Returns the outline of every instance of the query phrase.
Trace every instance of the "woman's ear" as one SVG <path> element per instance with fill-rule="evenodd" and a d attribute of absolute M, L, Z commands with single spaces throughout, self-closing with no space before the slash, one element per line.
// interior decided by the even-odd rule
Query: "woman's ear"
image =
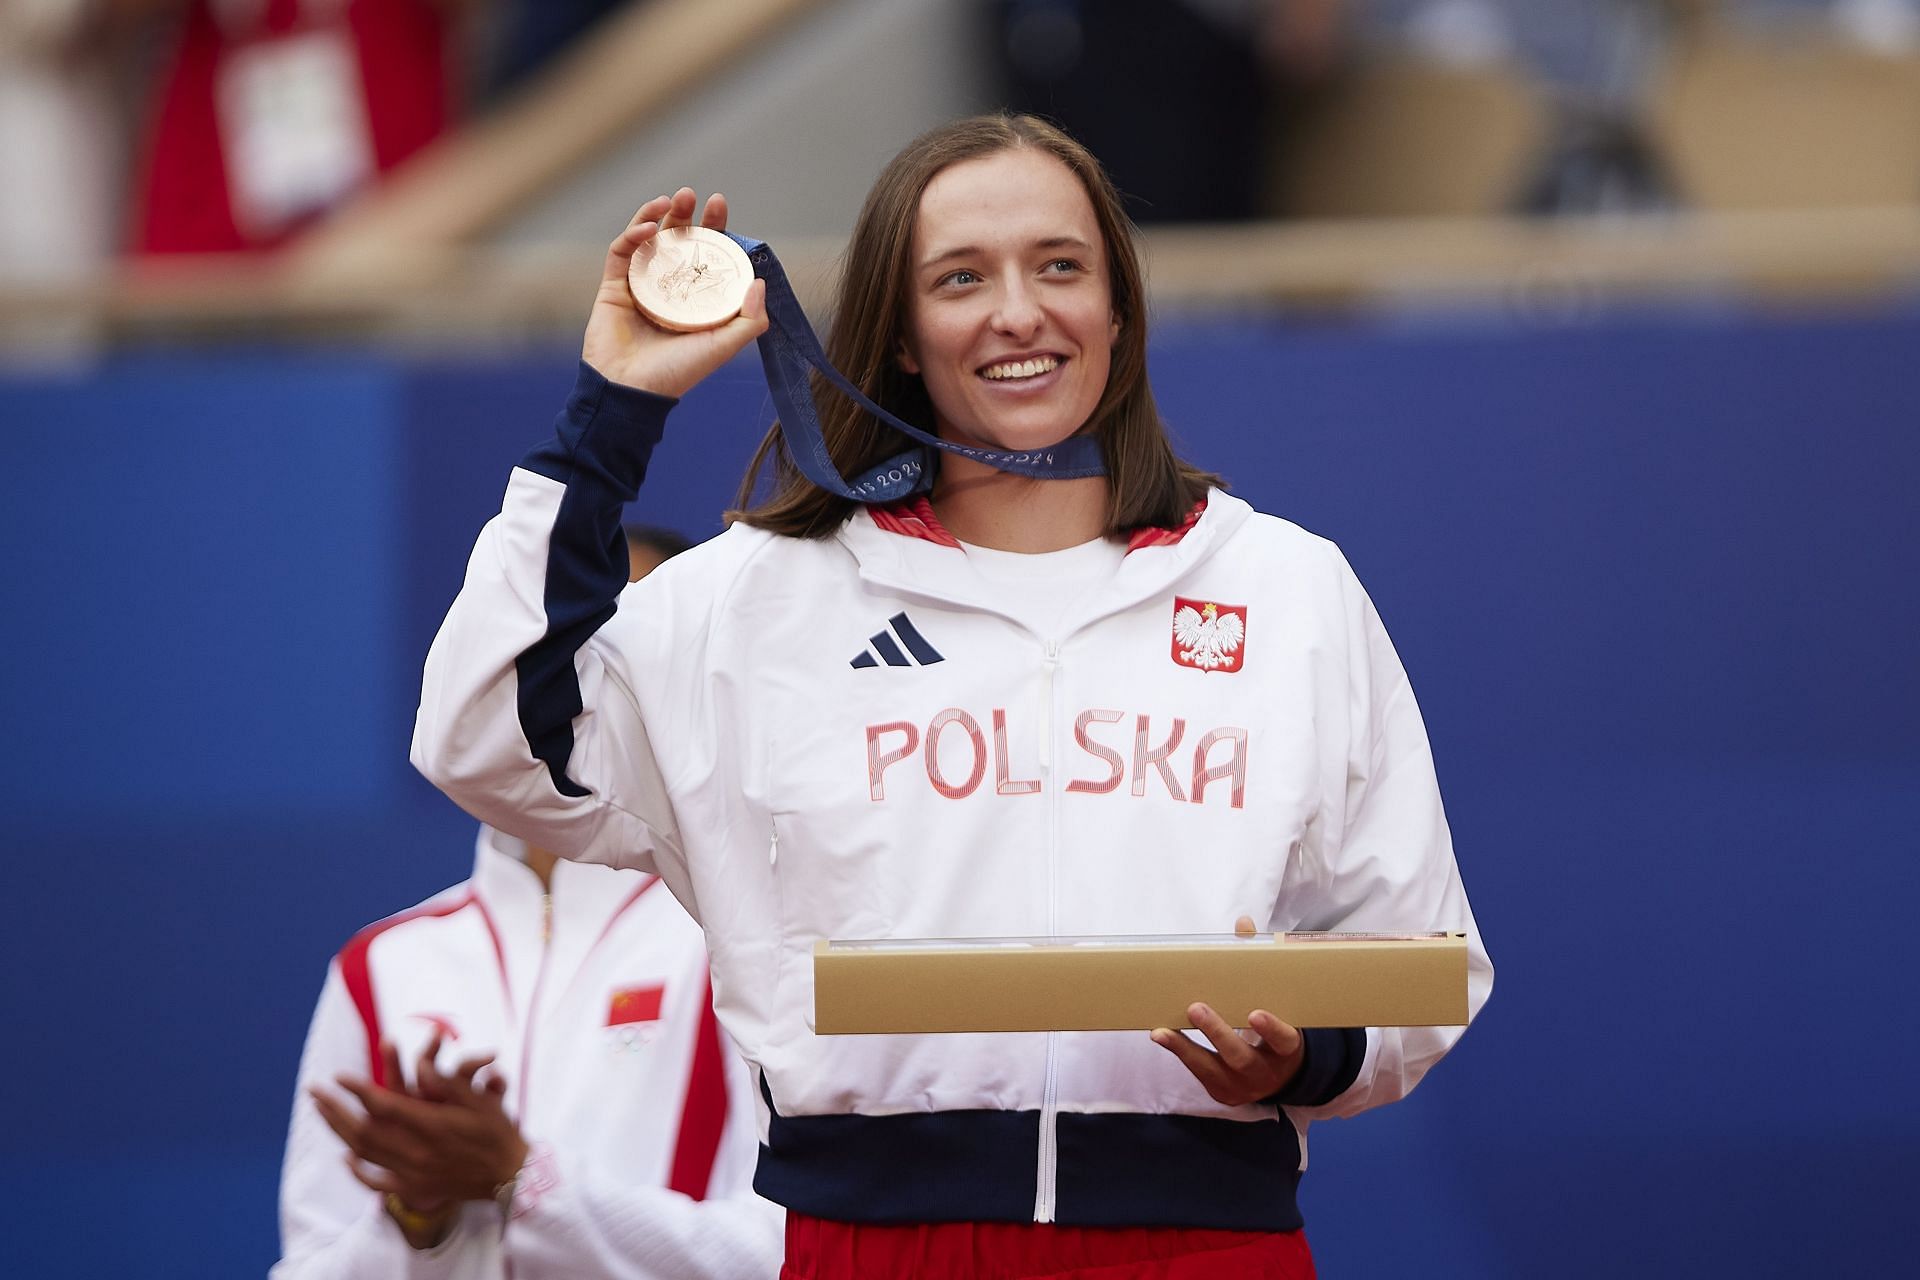
<path fill-rule="evenodd" d="M 901 370 L 910 375 L 918 376 L 921 371 L 917 361 L 908 347 L 903 338 L 896 345 L 896 361 Z"/>

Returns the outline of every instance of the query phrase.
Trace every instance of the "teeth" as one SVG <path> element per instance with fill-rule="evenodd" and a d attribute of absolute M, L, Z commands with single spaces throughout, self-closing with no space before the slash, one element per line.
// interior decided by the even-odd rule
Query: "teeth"
<path fill-rule="evenodd" d="M 987 367 L 982 375 L 990 380 L 1003 380 L 1033 377 L 1051 371 L 1058 366 L 1058 359 L 1050 355 L 1022 361 L 1008 362 Z"/>

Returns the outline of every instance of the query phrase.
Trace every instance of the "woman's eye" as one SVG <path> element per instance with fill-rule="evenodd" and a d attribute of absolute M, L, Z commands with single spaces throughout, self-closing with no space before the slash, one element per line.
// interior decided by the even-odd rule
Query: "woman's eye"
<path fill-rule="evenodd" d="M 977 282 L 979 278 L 975 273 L 969 270 L 962 269 L 949 273 L 938 282 L 942 285 L 968 285 Z"/>
<path fill-rule="evenodd" d="M 1081 264 L 1071 259 L 1057 259 L 1049 263 L 1047 267 L 1048 271 L 1060 274 L 1066 274 L 1078 272 L 1082 269 Z"/>

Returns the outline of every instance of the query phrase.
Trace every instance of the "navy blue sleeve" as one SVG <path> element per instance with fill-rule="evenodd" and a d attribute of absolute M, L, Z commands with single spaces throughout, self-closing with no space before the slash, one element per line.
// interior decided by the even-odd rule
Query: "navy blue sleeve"
<path fill-rule="evenodd" d="M 565 773 L 573 744 L 573 722 L 583 709 L 573 656 L 615 612 L 617 598 L 628 582 L 629 557 L 622 527 L 623 506 L 637 495 L 653 450 L 663 436 L 666 418 L 678 400 L 611 383 L 583 361 L 553 436 L 529 451 L 521 466 L 566 486 L 551 534 L 544 590 L 547 633 L 516 659 L 517 708 L 523 732 L 535 757 L 545 763 L 559 792 L 573 797 L 589 793 Z"/>
<path fill-rule="evenodd" d="M 643 480 L 652 451 L 663 436 L 667 414 L 679 403 L 676 399 L 612 383 L 583 361 L 578 364 L 575 384 L 555 425 L 554 434 L 530 450 L 521 466 L 573 488 L 577 477 L 602 480 L 616 496 L 616 507 L 634 499 Z"/>
<path fill-rule="evenodd" d="M 1284 1106 L 1319 1106 L 1328 1103 L 1352 1085 L 1362 1064 L 1366 1048 L 1365 1030 L 1358 1028 L 1306 1028 L 1301 1030 L 1305 1041 L 1305 1055 L 1300 1071 L 1285 1088 L 1264 1101 Z"/>

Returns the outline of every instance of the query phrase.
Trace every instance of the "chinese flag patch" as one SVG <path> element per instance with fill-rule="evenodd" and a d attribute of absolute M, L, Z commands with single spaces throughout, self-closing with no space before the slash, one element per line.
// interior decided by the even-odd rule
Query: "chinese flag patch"
<path fill-rule="evenodd" d="M 611 996 L 606 1023 L 608 1027 L 655 1021 L 659 1020 L 664 987 L 659 984 L 618 989 Z"/>

